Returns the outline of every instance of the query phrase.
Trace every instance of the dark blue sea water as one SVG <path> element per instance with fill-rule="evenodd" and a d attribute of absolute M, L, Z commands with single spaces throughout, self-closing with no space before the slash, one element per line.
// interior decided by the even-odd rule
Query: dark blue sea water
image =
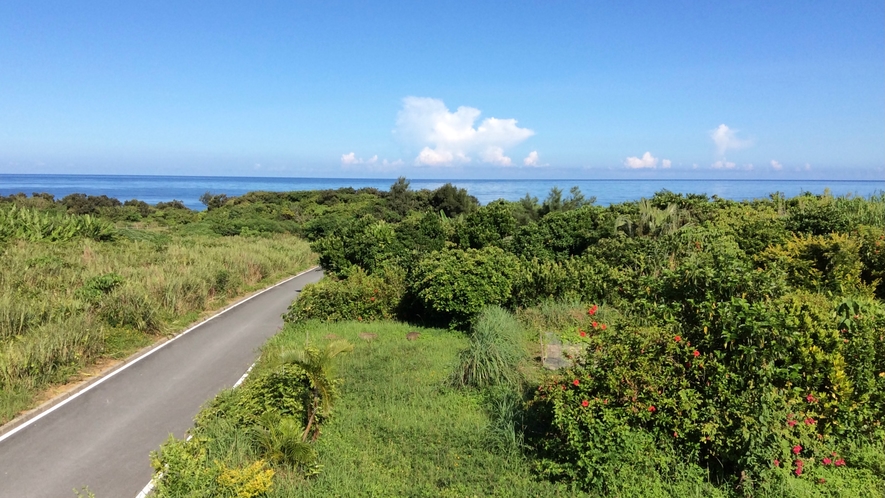
<path fill-rule="evenodd" d="M 678 193 L 699 193 L 722 198 L 738 200 L 768 197 L 770 193 L 779 192 L 792 196 L 808 191 L 819 195 L 827 188 L 835 195 L 867 196 L 885 191 L 885 181 L 807 180 L 411 180 L 412 189 L 434 189 L 448 182 L 466 189 L 484 204 L 497 199 L 516 200 L 529 194 L 543 200 L 554 186 L 567 192 L 572 186 L 578 186 L 586 197 L 595 196 L 598 204 L 605 205 L 648 197 L 663 189 Z M 47 192 L 59 198 L 72 193 L 110 196 L 121 200 L 138 199 L 152 204 L 176 199 L 193 209 L 203 209 L 198 197 L 208 191 L 216 194 L 239 195 L 251 191 L 280 191 L 371 187 L 387 190 L 396 179 L 285 178 L 255 177 L 138 176 L 84 175 L 0 175 L 0 195 L 19 193 Z"/>

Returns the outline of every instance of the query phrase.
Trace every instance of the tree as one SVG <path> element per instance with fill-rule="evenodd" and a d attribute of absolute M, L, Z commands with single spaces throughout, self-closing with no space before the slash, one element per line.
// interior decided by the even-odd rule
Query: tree
<path fill-rule="evenodd" d="M 409 189 L 410 184 L 407 178 L 400 176 L 395 183 L 391 185 L 387 199 L 387 203 L 389 208 L 401 216 L 405 216 L 410 211 L 415 208 L 417 204 L 414 193 Z"/>
<path fill-rule="evenodd" d="M 465 213 L 469 213 L 475 210 L 479 207 L 479 202 L 475 197 L 468 194 L 466 189 L 456 187 L 450 183 L 447 183 L 433 192 L 430 199 L 430 203 L 435 212 L 443 211 L 447 217 L 451 217 Z"/>
<path fill-rule="evenodd" d="M 213 194 L 207 190 L 205 193 L 200 196 L 200 202 L 206 206 L 208 210 L 212 211 L 211 210 L 222 207 L 228 200 L 228 196 L 225 194 Z"/>

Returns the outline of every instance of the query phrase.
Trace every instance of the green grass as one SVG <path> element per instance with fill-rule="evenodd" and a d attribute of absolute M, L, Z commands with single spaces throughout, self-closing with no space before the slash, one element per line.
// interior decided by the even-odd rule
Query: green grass
<path fill-rule="evenodd" d="M 269 348 L 303 346 L 306 339 L 315 344 L 330 334 L 351 341 L 357 348 L 338 362 L 338 376 L 344 380 L 333 417 L 323 430 L 317 444 L 322 473 L 310 481 L 278 474 L 277 484 L 270 496 L 284 497 L 321 496 L 576 496 L 574 492 L 534 479 L 529 462 L 518 453 L 501 451 L 482 395 L 475 391 L 447 387 L 452 370 L 458 362 L 458 353 L 469 345 L 463 334 L 444 330 L 420 329 L 394 322 L 322 324 L 311 322 L 299 327 L 288 327 L 268 344 Z M 422 334 L 416 341 L 408 342 L 404 336 L 414 329 Z M 360 332 L 376 333 L 378 337 L 370 343 L 359 337 Z"/>
<path fill-rule="evenodd" d="M 316 261 L 306 242 L 294 236 L 254 237 L 210 237 L 141 230 L 128 230 L 144 236 L 120 237 L 113 241 L 99 241 L 82 238 L 67 241 L 15 240 L 0 245 L 0 362 L 0 424 L 33 405 L 37 395 L 50 385 L 65 382 L 71 375 L 100 358 L 120 359 L 168 334 L 176 333 L 206 312 L 220 308 L 232 299 L 311 266 Z"/>

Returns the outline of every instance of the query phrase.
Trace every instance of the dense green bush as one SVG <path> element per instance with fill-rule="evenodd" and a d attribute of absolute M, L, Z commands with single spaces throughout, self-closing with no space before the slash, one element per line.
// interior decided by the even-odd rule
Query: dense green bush
<path fill-rule="evenodd" d="M 396 316 L 406 288 L 404 276 L 393 269 L 373 275 L 368 275 L 358 267 L 347 279 L 341 280 L 329 276 L 319 282 L 305 286 L 298 299 L 294 300 L 284 317 L 286 322 L 295 322 L 314 318 L 328 321 L 392 319 Z"/>
<path fill-rule="evenodd" d="M 429 315 L 427 318 L 438 320 L 457 328 L 467 327 L 471 321 L 485 306 L 507 304 L 511 299 L 511 292 L 519 271 L 519 262 L 514 256 L 497 247 L 491 246 L 478 250 L 474 249 L 460 250 L 445 250 L 432 253 L 419 262 L 410 283 L 411 290 Z"/>
<path fill-rule="evenodd" d="M 196 421 L 198 427 L 209 424 L 214 418 L 224 418 L 240 425 L 257 424 L 264 413 L 273 412 L 285 417 L 294 417 L 301 421 L 302 425 L 306 423 L 306 408 L 309 402 L 310 383 L 307 375 L 302 368 L 294 365 L 282 365 L 278 367 L 255 372 L 240 388 L 224 391 L 213 399 L 200 413 Z"/>
<path fill-rule="evenodd" d="M 486 206 L 481 207 L 463 218 L 463 222 L 458 224 L 455 230 L 459 245 L 464 249 L 469 248 L 479 249 L 488 245 L 502 246 L 504 240 L 512 236 L 516 228 L 516 221 L 511 209 L 506 201 L 495 201 Z"/>
<path fill-rule="evenodd" d="M 675 323 L 662 327 L 637 327 L 625 319 L 613 323 L 590 325 L 571 337 L 585 349 L 576 366 L 541 387 L 535 402 L 550 408 L 552 433 L 541 445 L 553 458 L 546 471 L 583 482 L 586 487 L 607 490 L 607 476 L 618 464 L 631 463 L 637 444 L 648 453 L 649 462 L 668 457 L 654 448 L 671 448 L 681 460 L 710 469 L 714 478 L 733 483 L 756 478 L 776 461 L 802 479 L 816 480 L 830 471 L 827 461 L 844 460 L 851 469 L 875 473 L 881 479 L 884 459 L 865 464 L 851 460 L 846 437 L 880 439 L 884 433 L 880 420 L 885 416 L 885 406 L 880 401 L 885 391 L 885 379 L 874 371 L 885 365 L 885 350 L 880 340 L 881 305 L 849 303 L 837 308 L 830 300 L 816 294 L 796 293 L 770 301 L 751 303 L 738 297 L 726 302 L 711 301 L 697 309 L 698 326 Z"/>

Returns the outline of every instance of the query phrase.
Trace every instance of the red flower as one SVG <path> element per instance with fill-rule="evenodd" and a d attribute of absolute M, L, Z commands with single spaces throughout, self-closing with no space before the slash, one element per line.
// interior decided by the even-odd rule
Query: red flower
<path fill-rule="evenodd" d="M 801 452 L 802 448 L 800 445 L 797 445 L 793 447 L 792 450 L 794 454 L 798 454 Z"/>
<path fill-rule="evenodd" d="M 579 379 L 574 379 L 573 384 L 574 386 L 578 386 L 580 384 Z"/>
<path fill-rule="evenodd" d="M 787 424 L 788 424 L 789 428 L 790 426 L 791 428 L 795 426 L 797 422 L 794 420 L 788 420 Z"/>
<path fill-rule="evenodd" d="M 823 478 L 821 478 L 817 481 L 821 484 L 823 484 L 827 481 Z"/>
<path fill-rule="evenodd" d="M 780 465 L 780 463 L 779 459 L 774 459 L 773 461 L 773 465 L 777 467 L 781 466 Z"/>
<path fill-rule="evenodd" d="M 601 328 L 602 330 L 606 330 L 606 326 L 605 324 L 601 324 Z"/>
<path fill-rule="evenodd" d="M 844 466 L 845 464 L 845 463 L 844 459 L 839 459 L 834 462 L 835 467 L 836 466 Z"/>
<path fill-rule="evenodd" d="M 582 329 L 579 333 L 581 337 L 585 337 L 586 335 L 586 331 L 585 333 Z"/>
<path fill-rule="evenodd" d="M 803 421 L 807 425 L 811 425 L 815 424 L 815 420 L 811 418 L 807 418 Z"/>
<path fill-rule="evenodd" d="M 653 412 L 657 411 L 656 410 L 655 406 L 651 405 L 648 407 L 648 411 L 653 413 Z"/>
<path fill-rule="evenodd" d="M 585 407 L 589 406 L 589 401 L 587 400 L 583 400 L 581 404 L 582 404 L 583 407 Z"/>
<path fill-rule="evenodd" d="M 588 315 L 593 316 L 597 311 L 598 307 L 597 305 L 593 305 L 588 311 Z"/>
<path fill-rule="evenodd" d="M 597 322 L 595 321 L 592 322 L 592 327 L 595 328 L 599 327 L 598 326 Z"/>
<path fill-rule="evenodd" d="M 674 337 L 674 341 L 676 342 L 680 342 L 681 340 L 681 336 L 677 335 Z"/>
<path fill-rule="evenodd" d="M 806 396 L 806 399 L 808 403 L 812 403 L 816 401 L 816 398 L 812 395 L 810 394 Z"/>
<path fill-rule="evenodd" d="M 369 299 L 374 302 L 376 298 L 373 296 Z"/>
<path fill-rule="evenodd" d="M 678 432 L 675 432 L 674 430 L 673 436 L 674 438 L 678 438 Z"/>
<path fill-rule="evenodd" d="M 797 467 L 794 472 L 797 475 L 795 476 L 799 476 L 801 475 L 803 470 L 802 467 Z"/>
<path fill-rule="evenodd" d="M 693 353 L 692 352 L 693 356 L 697 358 L 698 357 L 700 356 L 700 352 L 697 350 L 696 349 Z"/>
<path fill-rule="evenodd" d="M 833 461 L 828 457 L 826 457 L 822 459 L 822 463 L 825 465 L 831 465 L 829 464 Z"/>

